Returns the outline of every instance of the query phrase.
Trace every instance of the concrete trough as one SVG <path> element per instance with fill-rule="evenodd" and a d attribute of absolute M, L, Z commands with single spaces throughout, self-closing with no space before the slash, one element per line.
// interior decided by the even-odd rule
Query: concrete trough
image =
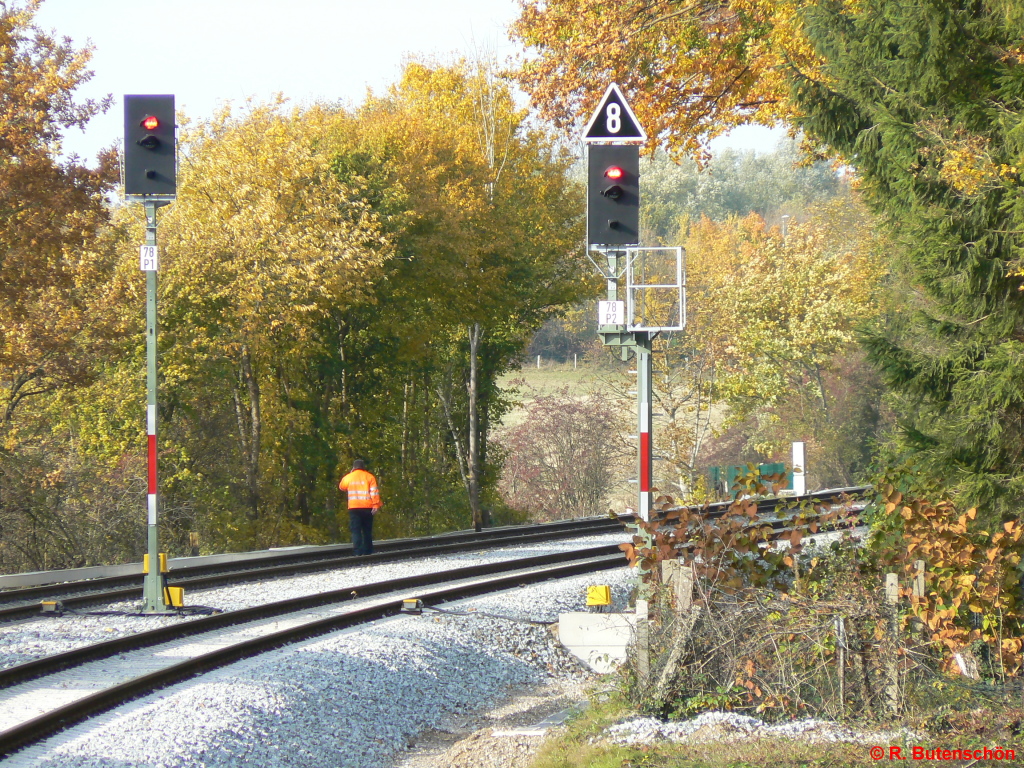
<path fill-rule="evenodd" d="M 627 660 L 627 648 L 635 642 L 637 621 L 636 613 L 608 613 L 571 612 L 559 614 L 558 637 L 564 647 L 595 671 L 602 674 L 611 672 Z"/>

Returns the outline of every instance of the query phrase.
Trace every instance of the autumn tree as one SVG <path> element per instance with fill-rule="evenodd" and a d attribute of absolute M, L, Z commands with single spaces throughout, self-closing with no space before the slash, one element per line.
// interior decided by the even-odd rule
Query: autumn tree
<path fill-rule="evenodd" d="M 674 154 L 700 155 L 707 139 L 728 131 L 733 126 L 749 122 L 770 125 L 793 115 L 788 76 L 792 69 L 814 73 L 819 59 L 807 42 L 801 12 L 810 0 L 726 0 L 722 2 L 685 2 L 679 0 L 522 0 L 520 18 L 512 25 L 512 33 L 529 52 L 517 78 L 545 116 L 567 130 L 591 112 L 610 81 L 622 85 L 653 143 L 661 142 Z"/>
<path fill-rule="evenodd" d="M 623 436 L 630 431 L 629 421 L 618 404 L 609 399 L 606 391 L 571 394 L 567 387 L 550 393 L 525 390 L 521 419 L 498 430 L 494 438 L 505 455 L 499 489 L 505 501 L 511 506 L 528 512 L 531 520 L 546 521 L 602 514 L 607 509 L 609 491 L 632 469 L 632 451 Z"/>
<path fill-rule="evenodd" d="M 364 300 L 391 250 L 360 190 L 341 184 L 332 169 L 338 145 L 333 139 L 347 115 L 314 107 L 300 110 L 275 102 L 234 111 L 227 107 L 211 120 L 184 126 L 181 135 L 178 199 L 161 211 L 160 464 L 166 540 L 173 552 L 193 529 L 200 532 L 204 547 L 220 550 L 295 541 L 322 541 L 336 531 L 338 453 L 327 416 L 333 407 L 331 386 L 321 381 L 335 353 L 333 338 L 323 335 L 338 308 Z M 73 405 L 68 422 L 84 459 L 115 468 L 142 451 L 144 430 L 138 378 L 144 367 L 144 283 L 130 245 L 143 239 L 140 206 L 124 206 L 117 211 L 110 250 L 119 256 L 118 268 L 107 288 L 111 302 L 121 307 L 124 339 L 112 356 L 94 362 L 100 378 L 88 390 L 64 399 Z"/>
<path fill-rule="evenodd" d="M 164 292 L 177 314 L 196 304 L 214 313 L 201 325 L 180 321 L 174 332 L 175 349 L 165 365 L 185 373 L 197 347 L 231 370 L 231 402 L 236 425 L 237 446 L 243 462 L 248 509 L 253 519 L 260 514 L 261 485 L 266 481 L 261 464 L 268 426 L 275 440 L 305 426 L 291 421 L 304 416 L 286 405 L 299 396 L 310 355 L 320 342 L 316 329 L 341 305 L 355 302 L 367 294 L 382 261 L 389 256 L 389 245 L 359 193 L 343 186 L 331 171 L 334 154 L 331 138 L 342 118 L 317 107 L 283 113 L 270 105 L 257 107 L 237 119 L 226 110 L 211 123 L 197 126 L 183 137 L 182 193 L 166 221 L 168 259 L 176 257 Z"/>
<path fill-rule="evenodd" d="M 732 454 L 718 459 L 731 464 L 743 457 L 785 457 L 791 440 L 807 441 L 813 461 L 813 479 L 827 484 L 848 484 L 867 469 L 866 445 L 879 429 L 878 415 L 854 403 L 880 395 L 857 361 L 857 327 L 878 312 L 876 294 L 886 274 L 883 260 L 884 242 L 868 226 L 867 213 L 854 197 L 824 203 L 810 211 L 808 221 L 791 224 L 786 237 L 756 214 L 715 222 L 705 218 L 692 224 L 682 215 L 687 256 L 688 315 L 686 328 L 655 339 L 653 394 L 658 417 L 655 440 L 662 458 L 656 473 L 663 490 L 690 495 L 723 431 L 740 439 Z M 847 447 L 848 436 L 857 435 L 856 448 Z"/>
<path fill-rule="evenodd" d="M 183 422 L 195 424 L 197 415 L 219 413 L 230 425 L 232 453 L 240 462 L 248 520 L 270 540 L 281 534 L 281 525 L 292 521 L 309 526 L 311 498 L 335 500 L 325 483 L 337 469 L 336 452 L 302 449 L 299 436 L 315 436 L 321 414 L 331 407 L 316 375 L 331 341 L 322 334 L 339 308 L 365 300 L 391 249 L 361 191 L 342 184 L 331 169 L 339 143 L 332 138 L 344 130 L 347 116 L 317 107 L 300 110 L 273 104 L 254 106 L 238 117 L 226 108 L 214 119 L 183 132 L 179 198 L 163 223 L 167 267 L 164 272 L 165 336 L 168 349 L 162 358 L 169 416 L 178 411 Z M 294 477 L 300 466 L 313 473 L 320 493 Z"/>
<path fill-rule="evenodd" d="M 35 26 L 34 20 L 40 2 L 0 3 L 0 208 L 0 532 L 0 562 L 41 566 L 46 560 L 41 542 L 52 530 L 52 502 L 68 492 L 61 473 L 60 449 L 39 412 L 58 389 L 82 385 L 93 375 L 88 358 L 104 347 L 108 328 L 96 288 L 107 277 L 109 266 L 90 245 L 105 217 L 103 198 L 113 179 L 111 156 L 105 155 L 97 168 L 89 168 L 77 158 L 60 158 L 62 132 L 81 127 L 107 103 L 75 99 L 75 90 L 92 76 L 88 68 L 91 49 L 77 50 L 69 40 L 59 40 Z M 58 533 L 66 557 L 78 558 L 74 528 Z"/>
<path fill-rule="evenodd" d="M 698 277 L 693 303 L 696 311 L 713 315 L 720 349 L 715 384 L 719 398 L 730 407 L 726 425 L 748 422 L 748 443 L 762 455 L 783 454 L 790 440 L 807 440 L 818 467 L 815 473 L 822 480 L 848 482 L 866 466 L 863 458 L 852 463 L 836 462 L 834 455 L 842 440 L 841 431 L 852 431 L 855 424 L 838 418 L 833 411 L 837 396 L 833 374 L 857 345 L 857 328 L 878 313 L 877 293 L 886 273 L 884 260 L 885 242 L 872 231 L 868 215 L 854 197 L 821 205 L 807 222 L 791 224 L 784 239 L 779 228 L 768 229 L 756 216 L 718 226 L 706 220 L 692 229 L 689 252 Z M 821 472 L 824 463 L 833 463 L 831 471 Z"/>
<path fill-rule="evenodd" d="M 74 91 L 92 76 L 87 68 L 91 50 L 76 50 L 68 40 L 58 41 L 32 23 L 40 2 L 0 4 L 0 148 L 5 158 L 0 164 L 0 402 L 0 429 L 9 428 L 16 408 L 28 398 L 48 392 L 63 382 L 80 380 L 84 374 L 80 349 L 87 341 L 84 292 L 79 281 L 90 276 L 91 262 L 79 254 L 103 219 L 102 195 L 111 180 L 109 161 L 92 171 L 75 158 L 60 160 L 61 131 L 82 126 L 106 105 L 92 101 L 74 102 Z"/>
<path fill-rule="evenodd" d="M 452 437 L 448 446 L 465 489 L 475 525 L 483 523 L 484 485 L 493 484 L 494 466 L 488 466 L 487 435 L 507 404 L 497 386 L 497 377 L 511 366 L 542 322 L 585 288 L 577 242 L 582 196 L 567 178 L 571 159 L 557 149 L 543 132 L 527 124 L 525 112 L 515 107 L 510 89 L 485 66 L 463 63 L 445 66 L 411 62 L 400 81 L 386 96 L 368 101 L 360 116 L 360 150 L 366 157 L 363 166 L 348 171 L 385 178 L 392 197 L 381 196 L 381 206 L 393 206 L 396 190 L 413 220 L 394 218 L 401 257 L 393 263 L 397 275 L 382 285 L 381 306 L 398 301 L 384 337 L 403 338 L 398 347 L 407 353 L 391 363 L 394 381 L 406 376 L 406 391 L 417 393 L 423 407 L 431 402 L 440 407 L 443 427 Z M 421 367 L 428 350 L 436 355 L 427 369 Z"/>

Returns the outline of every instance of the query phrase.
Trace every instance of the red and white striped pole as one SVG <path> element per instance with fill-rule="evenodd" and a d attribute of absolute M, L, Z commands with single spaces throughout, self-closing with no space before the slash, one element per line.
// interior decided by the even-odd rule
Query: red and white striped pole
<path fill-rule="evenodd" d="M 649 520 L 652 503 L 652 482 L 653 452 L 651 422 L 652 418 L 652 359 L 650 333 L 637 333 L 636 360 L 637 368 L 638 424 L 639 439 L 638 458 L 639 502 L 638 509 L 640 517 L 645 520 Z"/>
<path fill-rule="evenodd" d="M 156 405 L 152 403 L 147 403 L 147 439 L 148 449 L 147 453 L 148 473 L 147 501 L 148 505 L 148 525 L 153 526 L 157 525 L 157 462 Z"/>

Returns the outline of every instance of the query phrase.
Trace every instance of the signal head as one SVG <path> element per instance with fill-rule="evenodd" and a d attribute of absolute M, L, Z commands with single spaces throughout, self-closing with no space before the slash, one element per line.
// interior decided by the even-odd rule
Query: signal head
<path fill-rule="evenodd" d="M 130 199 L 138 197 L 159 197 L 163 199 L 175 198 L 177 170 L 176 163 L 174 96 L 131 94 L 124 97 L 124 159 L 123 174 L 125 195 Z"/>
<path fill-rule="evenodd" d="M 588 147 L 587 172 L 587 244 L 600 246 L 635 245 L 639 242 L 639 187 L 640 175 L 639 146 L 632 144 L 613 144 L 593 143 Z"/>

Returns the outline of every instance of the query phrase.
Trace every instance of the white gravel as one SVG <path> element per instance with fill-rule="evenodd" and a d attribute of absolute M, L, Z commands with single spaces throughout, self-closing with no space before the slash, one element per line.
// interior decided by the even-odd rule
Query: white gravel
<path fill-rule="evenodd" d="M 470 712 L 486 709 L 511 688 L 557 676 L 583 677 L 589 674 L 553 638 L 548 627 L 478 615 L 456 616 L 427 611 L 421 616 L 404 616 L 349 630 L 262 655 L 139 700 L 10 758 L 9 768 L 28 766 L 91 768 L 124 768 L 275 766 L 378 768 L 394 764 L 425 729 L 440 729 Z M 622 609 L 633 583 L 633 572 L 625 568 L 520 588 L 496 595 L 453 603 L 442 607 L 552 622 L 565 610 L 582 610 L 587 585 L 611 584 L 616 609 Z"/>
<path fill-rule="evenodd" d="M 315 573 L 199 590 L 186 590 L 186 605 L 203 605 L 226 611 L 235 610 L 317 593 L 382 581 L 507 560 L 614 544 L 627 540 L 624 532 L 606 534 L 488 550 L 470 551 L 428 558 L 357 566 Z M 80 616 L 66 614 L 62 617 L 47 617 L 0 626 L 0 669 L 92 644 L 190 620 L 198 617 L 160 616 Z M 116 610 L 136 613 L 140 608 L 139 602 L 121 602 L 104 606 L 94 606 L 89 610 Z"/>
<path fill-rule="evenodd" d="M 834 722 L 812 719 L 808 719 L 768 724 L 757 718 L 732 712 L 713 711 L 703 713 L 692 719 L 683 721 L 663 721 L 653 718 L 637 718 L 611 726 L 604 733 L 605 738 L 622 745 L 645 745 L 660 741 L 670 741 L 684 743 L 703 743 L 766 738 L 788 738 L 810 743 L 878 743 L 903 739 L 911 734 L 904 730 L 894 732 L 882 731 L 858 731 Z"/>

